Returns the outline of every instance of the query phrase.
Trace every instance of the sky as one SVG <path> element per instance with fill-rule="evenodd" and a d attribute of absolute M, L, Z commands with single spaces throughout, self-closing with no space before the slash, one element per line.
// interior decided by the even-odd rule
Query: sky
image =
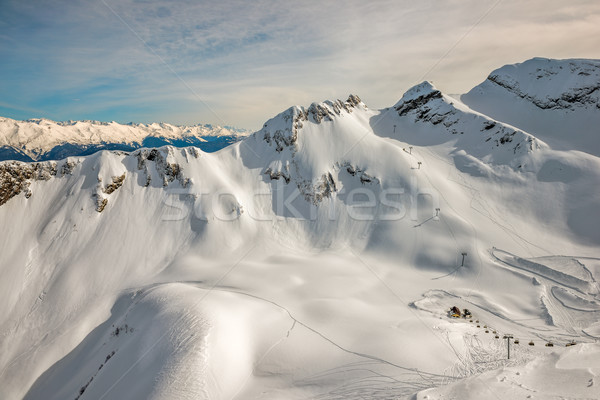
<path fill-rule="evenodd" d="M 270 118 L 292 105 L 304 105 L 328 99 L 346 99 L 350 93 L 358 95 L 371 108 L 390 107 L 411 87 L 427 79 L 448 94 L 464 93 L 485 79 L 493 69 L 535 57 L 562 58 L 600 58 L 600 2 L 596 0 L 433 0 L 408 1 L 400 0 L 291 1 L 95 0 L 0 0 L 0 116 L 16 119 L 45 118 L 56 120 L 93 119 L 103 121 L 188 124 L 208 123 L 256 130 Z"/>

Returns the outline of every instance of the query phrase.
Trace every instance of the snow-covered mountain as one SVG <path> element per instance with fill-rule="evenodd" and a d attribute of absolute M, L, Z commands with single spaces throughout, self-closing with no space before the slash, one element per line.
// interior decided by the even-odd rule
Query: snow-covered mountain
<path fill-rule="evenodd" d="M 476 111 L 425 82 L 408 90 L 394 106 L 381 110 L 370 110 L 357 96 L 290 108 L 266 122 L 262 129 L 217 152 L 207 153 L 195 147 L 102 151 L 89 156 L 30 163 L 14 161 L 0 163 L 0 220 L 4 228 L 0 243 L 0 397 L 9 399 L 230 398 L 441 398 L 445 396 L 493 398 L 577 396 L 592 398 L 596 395 L 600 330 L 600 212 L 600 158 L 574 150 L 557 150 L 530 132 Z M 474 319 L 452 319 L 447 312 L 451 305 L 471 309 Z M 521 339 L 506 361 L 504 333 Z"/>
<path fill-rule="evenodd" d="M 88 155 L 101 150 L 116 150 L 131 151 L 141 147 L 159 147 L 165 145 L 172 145 L 177 147 L 196 146 L 208 152 L 216 151 L 251 133 L 241 129 L 208 125 L 179 126 L 164 123 L 142 124 L 120 124 L 115 122 L 83 121 L 75 121 L 57 122 L 46 119 L 36 119 L 21 121 L 0 117 L 0 160 L 38 161 L 63 159 L 72 156 Z"/>
<path fill-rule="evenodd" d="M 485 81 L 467 93 L 461 96 L 461 100 L 472 108 L 494 118 L 507 122 L 528 132 L 547 142 L 557 149 L 575 149 L 599 156 L 600 152 L 600 69 L 600 60 L 571 59 L 561 60 L 535 58 L 519 64 L 507 65 L 492 72 Z"/>

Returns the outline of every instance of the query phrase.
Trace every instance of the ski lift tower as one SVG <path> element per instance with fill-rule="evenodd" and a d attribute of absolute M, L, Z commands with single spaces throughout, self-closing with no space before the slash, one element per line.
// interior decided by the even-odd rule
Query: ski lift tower
<path fill-rule="evenodd" d="M 507 359 L 511 360 L 510 359 L 510 340 L 513 339 L 513 335 L 511 334 L 505 334 L 502 338 L 507 340 Z"/>
<path fill-rule="evenodd" d="M 461 253 L 462 257 L 462 260 L 461 267 L 464 266 L 464 261 L 467 254 L 467 252 L 463 252 Z"/>

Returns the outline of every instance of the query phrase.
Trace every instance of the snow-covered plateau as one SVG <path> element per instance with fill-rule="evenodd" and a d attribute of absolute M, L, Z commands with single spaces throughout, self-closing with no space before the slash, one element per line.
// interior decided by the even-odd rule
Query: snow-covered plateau
<path fill-rule="evenodd" d="M 142 148 L 129 151 L 101 151 L 90 155 L 36 162 L 6 161 L 0 163 L 0 398 L 5 399 L 516 399 L 600 399 L 600 161 L 598 148 L 600 60 L 532 60 L 498 69 L 486 81 L 458 99 L 448 96 L 426 81 L 408 90 L 393 107 L 370 110 L 358 96 L 290 108 L 266 122 L 262 129 L 212 154 L 195 147 Z M 452 318 L 452 306 L 470 310 L 472 316 Z M 36 148 L 46 149 L 42 133 Z M 130 141 L 127 131 L 119 131 L 123 141 Z"/>

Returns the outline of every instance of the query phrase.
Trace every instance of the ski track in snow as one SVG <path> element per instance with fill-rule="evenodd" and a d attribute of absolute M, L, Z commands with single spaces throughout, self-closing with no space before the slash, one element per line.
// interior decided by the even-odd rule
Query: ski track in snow
<path fill-rule="evenodd" d="M 298 327 L 303 327 L 329 344 L 346 353 L 365 360 L 342 365 L 307 377 L 295 383 L 299 386 L 311 386 L 333 375 L 345 376 L 350 372 L 356 372 L 358 377 L 354 379 L 344 380 L 344 383 L 333 389 L 309 398 L 324 399 L 361 399 L 365 398 L 384 399 L 410 396 L 418 391 L 442 385 L 459 379 L 463 376 L 432 373 L 414 368 L 403 366 L 380 357 L 351 350 L 308 324 L 296 318 L 288 308 L 274 301 L 264 297 L 226 287 L 216 286 L 205 286 L 199 281 L 179 281 L 156 283 L 135 290 L 137 299 L 127 309 L 131 309 L 152 291 L 157 289 L 164 285 L 175 283 L 190 285 L 206 291 L 204 297 L 213 291 L 234 294 L 265 302 L 285 312 L 292 322 L 290 328 L 260 356 L 253 366 L 253 373 L 257 369 L 265 358 L 278 346 L 291 336 Z M 251 378 L 249 374 L 243 383 L 237 390 L 232 399 L 238 398 Z M 374 370 L 378 368 L 400 370 L 392 374 L 384 374 Z M 104 395 L 110 394 L 110 388 Z"/>
<path fill-rule="evenodd" d="M 337 348 L 349 354 L 365 359 L 364 363 L 374 363 L 383 364 L 403 371 L 401 380 L 396 376 L 382 375 L 368 370 L 384 381 L 376 383 L 386 384 L 384 388 L 375 391 L 377 385 L 374 381 L 366 385 L 368 378 L 362 378 L 355 382 L 345 383 L 339 388 L 315 397 L 321 399 L 365 398 L 387 398 L 391 395 L 396 396 L 406 396 L 423 389 L 437 386 L 444 382 L 456 379 L 456 377 L 437 374 L 403 366 L 375 356 L 350 350 L 307 324 L 295 318 L 287 308 L 274 301 L 252 294 L 235 290 L 216 287 L 212 290 L 238 294 L 266 302 L 284 311 L 293 322 L 292 326 L 285 336 L 271 346 L 261 359 L 265 358 L 267 354 L 291 334 L 296 325 L 302 326 Z M 357 364 L 348 364 L 327 372 L 328 374 L 348 372 L 350 367 L 355 368 Z M 314 376 L 303 380 L 300 384 L 306 384 L 319 376 Z M 255 365 L 255 369 L 259 365 L 260 361 Z M 390 381 L 396 385 L 390 386 Z M 201 286 L 197 287 L 208 289 Z"/>
<path fill-rule="evenodd" d="M 581 289 L 558 279 L 527 268 L 507 261 L 494 254 L 498 252 L 516 257 L 510 253 L 499 249 L 494 249 L 490 252 L 496 260 L 504 266 L 515 269 L 522 273 L 525 272 L 534 276 L 548 283 L 544 287 L 544 293 L 542 300 L 552 317 L 555 323 L 559 323 L 561 328 L 565 330 L 569 336 L 578 338 L 583 336 L 592 337 L 583 330 L 590 324 L 590 318 L 584 318 L 582 323 L 573 317 L 572 312 L 593 313 L 599 312 L 600 310 L 586 310 L 567 305 L 556 295 L 555 290 L 561 287 L 574 290 L 584 296 L 590 297 L 594 300 L 598 299 L 598 292 L 592 294 L 586 293 L 582 293 Z M 596 285 L 595 279 L 589 270 L 582 264 L 582 269 L 590 274 L 591 281 Z M 584 257 L 572 257 L 575 259 Z"/>

